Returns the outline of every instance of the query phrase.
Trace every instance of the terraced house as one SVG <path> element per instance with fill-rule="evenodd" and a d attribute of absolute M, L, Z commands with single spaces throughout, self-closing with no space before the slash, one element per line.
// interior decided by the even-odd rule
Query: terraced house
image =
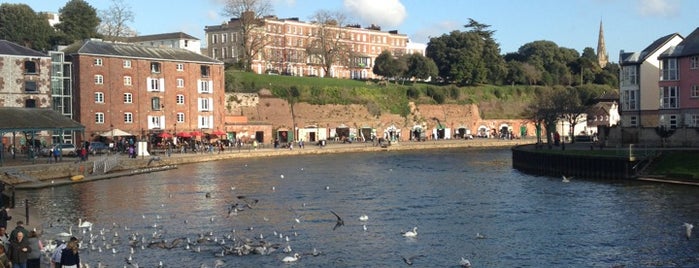
<path fill-rule="evenodd" d="M 85 126 L 85 139 L 91 139 L 96 136 L 118 128 L 138 136 L 150 136 L 164 132 L 173 134 L 177 131 L 209 131 L 224 125 L 224 69 L 223 62 L 184 49 L 140 46 L 131 44 L 111 43 L 98 40 L 88 40 L 70 46 L 63 51 L 72 63 L 74 83 L 74 118 Z"/>
<path fill-rule="evenodd" d="M 384 51 L 389 50 L 395 57 L 407 53 L 408 37 L 395 31 L 381 31 L 380 27 L 373 25 L 363 28 L 358 25 L 338 25 L 334 23 L 304 22 L 296 18 L 278 18 L 274 16 L 266 16 L 255 20 L 255 25 L 251 30 L 250 37 L 245 41 L 254 49 L 250 67 L 255 73 L 282 74 L 300 76 L 314 76 L 358 79 L 379 78 L 372 71 L 375 58 Z M 230 63 L 238 63 L 244 54 L 242 21 L 247 19 L 233 18 L 224 24 L 205 27 L 207 48 L 206 55 Z M 243 16 L 253 16 L 253 14 L 246 14 Z M 331 68 L 324 68 L 327 64 Z"/>
<path fill-rule="evenodd" d="M 659 87 L 661 96 L 660 101 L 660 123 L 668 128 L 689 127 L 699 127 L 699 28 L 697 28 L 683 40 L 676 45 L 665 50 L 659 57 L 661 65 Z"/>

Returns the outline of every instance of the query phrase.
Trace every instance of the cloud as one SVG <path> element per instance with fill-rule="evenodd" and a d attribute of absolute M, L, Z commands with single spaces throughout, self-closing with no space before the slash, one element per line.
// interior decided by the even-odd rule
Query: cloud
<path fill-rule="evenodd" d="M 428 43 L 430 38 L 443 36 L 441 35 L 448 34 L 455 30 L 463 30 L 463 24 L 455 21 L 441 21 L 436 23 L 428 25 L 418 29 L 413 33 L 409 35 L 411 40 L 414 42 L 423 43 Z"/>
<path fill-rule="evenodd" d="M 680 0 L 639 0 L 639 6 L 638 8 L 641 15 L 645 16 L 649 16 L 670 17 L 678 14 L 679 12 Z"/>
<path fill-rule="evenodd" d="M 388 27 L 389 28 L 396 27 L 402 24 L 407 16 L 406 10 L 403 4 L 398 0 L 344 0 L 344 8 L 353 16 L 359 18 L 362 24 L 373 24 L 378 25 L 384 28 Z"/>

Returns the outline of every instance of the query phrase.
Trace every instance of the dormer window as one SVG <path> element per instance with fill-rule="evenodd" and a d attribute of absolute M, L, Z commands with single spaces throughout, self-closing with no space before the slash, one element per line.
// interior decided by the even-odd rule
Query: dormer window
<path fill-rule="evenodd" d="M 26 61 L 25 60 L 24 65 L 25 74 L 35 74 L 37 73 L 36 62 L 32 61 Z"/>
<path fill-rule="evenodd" d="M 210 66 L 202 65 L 201 68 L 201 73 L 202 77 L 209 77 L 210 75 Z"/>
<path fill-rule="evenodd" d="M 160 73 L 161 71 L 161 64 L 158 62 L 151 62 L 151 72 L 154 73 Z"/>

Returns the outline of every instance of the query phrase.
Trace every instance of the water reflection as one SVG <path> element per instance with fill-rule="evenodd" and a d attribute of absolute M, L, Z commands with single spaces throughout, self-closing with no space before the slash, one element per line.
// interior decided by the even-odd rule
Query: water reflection
<path fill-rule="evenodd" d="M 477 267 L 584 267 L 698 266 L 697 241 L 684 239 L 683 222 L 699 218 L 696 188 L 669 185 L 616 183 L 578 180 L 562 184 L 559 178 L 534 177 L 512 170 L 509 150 L 460 150 L 353 154 L 234 160 L 183 166 L 176 170 L 19 193 L 18 199 L 28 198 L 32 207 L 41 209 L 47 239 L 83 218 L 96 224 L 92 231 L 94 250 L 89 247 L 82 250 L 82 258 L 93 266 L 99 261 L 112 267 L 122 267 L 129 252 L 127 235 L 137 233 L 151 241 L 157 239 L 173 240 L 179 237 L 195 240 L 202 234 L 213 234 L 208 238 L 233 244 L 227 237 L 256 240 L 262 235 L 267 242 L 291 247 L 293 252 L 285 253 L 279 250 L 269 255 L 232 256 L 216 257 L 222 246 L 211 242 L 199 244 L 200 252 L 181 246 L 170 250 L 157 248 L 136 248 L 132 258 L 142 267 L 155 267 L 160 260 L 168 267 L 213 267 L 215 259 L 226 261 L 226 267 L 279 266 L 282 258 L 295 252 L 303 255 L 296 265 L 307 267 L 392 267 L 404 265 L 402 257 L 425 255 L 412 260 L 417 266 L 456 267 L 463 256 Z M 260 200 L 254 207 L 229 218 L 227 207 L 241 196 Z M 330 210 L 337 212 L 346 224 L 334 231 L 335 219 Z M 400 235 L 415 226 L 419 228 L 417 238 L 407 238 Z M 302 254 L 311 252 L 315 249 L 324 253 L 316 257 Z M 368 222 L 359 222 L 358 217 L 363 214 L 370 216 Z M 114 243 L 113 232 L 119 232 L 121 239 Z M 81 239 L 88 241 L 91 233 L 85 231 Z M 476 239 L 476 233 L 485 234 L 485 239 Z M 105 233 L 103 240 L 98 231 Z"/>

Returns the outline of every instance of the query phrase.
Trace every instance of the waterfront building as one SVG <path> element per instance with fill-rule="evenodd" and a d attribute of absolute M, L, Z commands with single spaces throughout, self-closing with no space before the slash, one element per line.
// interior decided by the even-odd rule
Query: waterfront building
<path fill-rule="evenodd" d="M 678 104 L 670 102 L 662 103 L 660 90 L 658 88 L 658 84 L 661 79 L 659 75 L 661 68 L 661 63 L 658 57 L 669 48 L 678 45 L 684 38 L 676 32 L 662 37 L 656 40 L 640 52 L 626 52 L 621 49 L 619 58 L 620 72 L 620 95 L 621 121 L 623 127 L 656 127 L 660 125 L 661 120 L 670 122 L 679 119 L 666 116 L 661 117 L 660 109 L 669 109 Z M 661 96 L 669 96 L 677 92 L 669 92 Z M 664 77 L 663 80 L 671 79 L 674 80 L 677 78 Z"/>
<path fill-rule="evenodd" d="M 660 125 L 669 129 L 673 129 L 684 126 L 691 127 L 699 127 L 699 27 L 680 42 L 676 45 L 668 48 L 658 57 L 660 64 L 660 76 L 658 85 L 660 93 L 660 109 L 659 113 L 660 119 Z"/>
<path fill-rule="evenodd" d="M 256 73 L 279 74 L 298 76 L 309 76 L 363 79 L 380 78 L 372 72 L 375 58 L 384 51 L 391 51 L 394 56 L 405 55 L 408 42 L 408 36 L 394 31 L 381 31 L 380 27 L 375 25 L 363 28 L 358 25 L 350 25 L 340 26 L 301 21 L 297 18 L 278 18 L 274 16 L 267 16 L 257 19 L 257 26 L 252 29 L 248 42 L 254 42 L 257 48 L 249 67 Z M 243 43 L 243 30 L 241 18 L 234 18 L 220 25 L 205 26 L 207 48 L 206 55 L 229 63 L 239 63 L 244 56 Z M 322 52 L 323 48 L 327 49 L 331 48 L 342 52 L 342 55 L 335 55 L 330 68 L 325 71 Z"/>
<path fill-rule="evenodd" d="M 6 40 L 0 40 L 0 107 L 49 108 L 51 103 L 50 81 L 51 67 L 51 58 L 46 54 L 28 48 Z"/>
<path fill-rule="evenodd" d="M 72 64 L 74 118 L 85 126 L 85 140 L 92 140 L 115 129 L 120 129 L 143 138 L 166 132 L 174 135 L 178 131 L 193 131 L 210 132 L 223 125 L 224 115 L 224 67 L 222 62 L 185 49 L 142 46 L 131 44 L 104 42 L 100 40 L 88 40 L 68 46 L 63 52 Z"/>
<path fill-rule="evenodd" d="M 144 46 L 157 47 L 176 48 L 185 49 L 196 53 L 201 54 L 201 43 L 199 39 L 183 32 L 174 32 L 172 33 L 167 33 L 148 35 L 142 35 L 125 38 L 125 42 Z"/>

